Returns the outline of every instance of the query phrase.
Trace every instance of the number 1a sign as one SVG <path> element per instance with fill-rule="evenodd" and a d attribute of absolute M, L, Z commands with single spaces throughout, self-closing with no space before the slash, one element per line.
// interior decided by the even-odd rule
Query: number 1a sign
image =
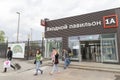
<path fill-rule="evenodd" d="M 104 28 L 117 28 L 118 26 L 118 16 L 116 15 L 107 15 L 109 16 L 104 16 L 103 19 Z"/>

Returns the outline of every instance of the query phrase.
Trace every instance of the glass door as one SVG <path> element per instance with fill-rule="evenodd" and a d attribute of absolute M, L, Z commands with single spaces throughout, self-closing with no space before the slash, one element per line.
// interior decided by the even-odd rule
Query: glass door
<path fill-rule="evenodd" d="M 60 59 L 61 58 L 62 48 L 62 38 L 50 38 L 52 39 L 47 39 L 46 44 L 46 57 L 49 58 L 51 57 L 52 49 L 55 48 L 57 49 L 60 55 Z"/>
<path fill-rule="evenodd" d="M 102 55 L 102 59 L 103 61 L 101 62 L 118 62 L 118 59 L 117 50 L 115 37 L 113 38 L 103 38 L 102 36 L 101 47 L 102 52 L 101 50 Z"/>
<path fill-rule="evenodd" d="M 69 40 L 69 47 L 72 51 L 73 55 L 71 58 L 71 60 L 76 60 L 81 61 L 80 46 L 80 41 L 78 40 Z"/>

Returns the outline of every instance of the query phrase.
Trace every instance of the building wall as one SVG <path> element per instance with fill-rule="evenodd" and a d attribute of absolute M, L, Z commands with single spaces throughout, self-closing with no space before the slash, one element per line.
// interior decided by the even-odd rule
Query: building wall
<path fill-rule="evenodd" d="M 63 39 L 63 48 L 66 48 L 68 45 L 68 37 L 71 36 L 86 35 L 100 34 L 113 33 L 120 33 L 119 30 L 119 28 L 114 28 L 104 29 L 103 26 L 104 26 L 103 23 L 103 16 L 106 16 L 116 14 L 116 10 L 118 15 L 118 9 L 110 9 L 112 10 L 107 10 L 93 13 L 81 15 L 79 16 L 75 16 L 61 19 L 55 20 L 47 21 L 45 28 L 45 38 L 49 38 L 62 37 Z M 58 27 L 64 26 L 64 25 L 69 27 L 70 25 L 79 24 L 77 23 L 81 24 L 84 23 L 88 22 L 86 23 L 91 23 L 95 21 L 99 21 L 97 22 L 101 21 L 101 25 L 91 26 L 82 27 L 78 28 L 68 29 L 69 28 L 61 30 L 57 30 L 47 31 L 47 28 Z M 118 35 L 119 37 L 119 34 Z"/>
<path fill-rule="evenodd" d="M 117 40 L 118 52 L 119 62 L 120 64 L 120 26 L 117 28 Z M 116 12 L 118 16 L 118 21 L 120 21 L 120 9 L 117 9 Z M 120 25 L 120 23 L 118 23 L 119 25 Z"/>

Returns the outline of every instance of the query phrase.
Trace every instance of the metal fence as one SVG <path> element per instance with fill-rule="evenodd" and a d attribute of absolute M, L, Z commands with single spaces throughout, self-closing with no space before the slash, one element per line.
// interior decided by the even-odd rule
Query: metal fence
<path fill-rule="evenodd" d="M 6 58 L 7 49 L 8 43 L 0 43 L 0 57 L 2 58 Z"/>
<path fill-rule="evenodd" d="M 44 41 L 40 40 L 36 41 L 28 41 L 18 42 L 21 43 L 25 43 L 25 52 L 24 59 L 25 59 L 29 60 L 27 59 L 33 59 L 34 58 L 36 53 L 36 49 L 40 49 L 41 53 L 42 51 L 42 55 L 44 58 L 44 51 L 45 53 L 44 48 Z M 9 43 L 5 42 L 7 43 L 0 43 L 0 56 L 1 58 L 5 58 L 6 57 L 8 44 L 13 44 L 17 42 L 7 42 Z"/>

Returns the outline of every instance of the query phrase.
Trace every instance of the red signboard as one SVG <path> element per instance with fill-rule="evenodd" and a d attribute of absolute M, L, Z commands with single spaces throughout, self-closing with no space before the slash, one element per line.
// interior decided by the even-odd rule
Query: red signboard
<path fill-rule="evenodd" d="M 103 16 L 103 20 L 104 28 L 117 28 L 118 26 L 118 16 L 114 14 L 114 15 Z"/>
<path fill-rule="evenodd" d="M 41 25 L 44 26 L 46 25 L 46 21 L 42 19 L 41 20 Z"/>

